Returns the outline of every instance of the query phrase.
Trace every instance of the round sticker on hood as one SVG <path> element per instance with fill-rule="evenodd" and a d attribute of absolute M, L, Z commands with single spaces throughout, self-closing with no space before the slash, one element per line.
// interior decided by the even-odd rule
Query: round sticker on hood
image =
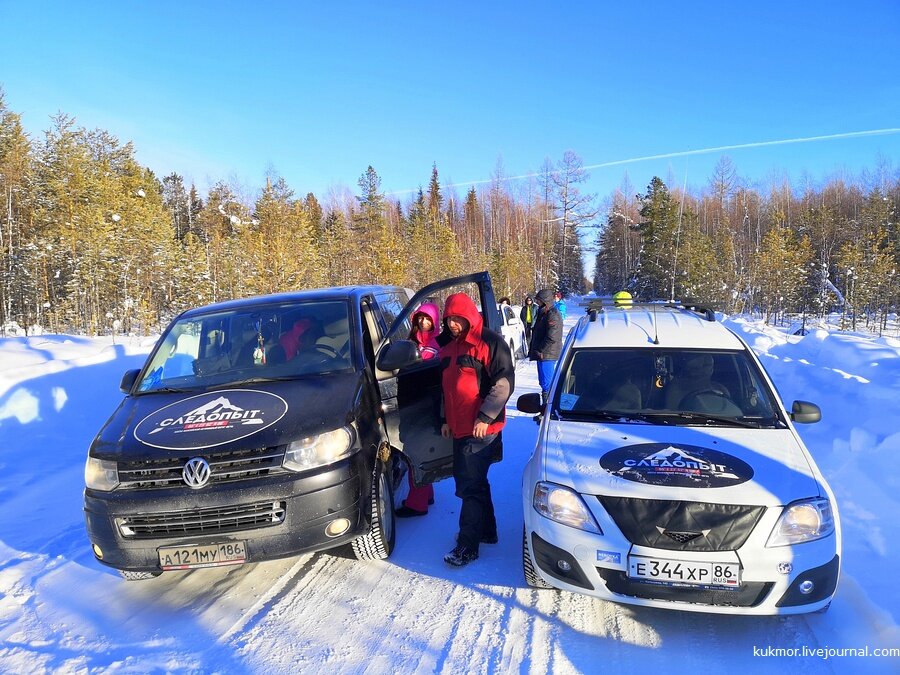
<path fill-rule="evenodd" d="M 741 459 L 723 452 L 697 446 L 681 444 L 647 443 L 622 447 L 607 453 L 600 459 L 601 466 L 613 475 L 630 481 L 654 485 L 677 487 L 712 488 L 734 486 L 750 480 L 754 474 L 752 467 Z"/>
<path fill-rule="evenodd" d="M 282 418 L 288 410 L 287 402 L 279 396 L 267 392 L 252 390 L 231 389 L 203 394 L 186 398 L 157 410 L 143 419 L 134 429 L 134 437 L 144 444 L 163 449 L 182 450 L 206 448 L 221 445 L 247 437 L 268 428 Z"/>

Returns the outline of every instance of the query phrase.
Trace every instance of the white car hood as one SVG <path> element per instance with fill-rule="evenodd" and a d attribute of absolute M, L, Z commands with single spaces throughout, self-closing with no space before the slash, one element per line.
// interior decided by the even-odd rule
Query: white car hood
<path fill-rule="evenodd" d="M 546 430 L 543 467 L 546 480 L 570 486 L 582 494 L 772 506 L 819 495 L 820 489 L 809 460 L 791 430 L 669 426 L 642 424 L 605 424 L 550 420 Z"/>

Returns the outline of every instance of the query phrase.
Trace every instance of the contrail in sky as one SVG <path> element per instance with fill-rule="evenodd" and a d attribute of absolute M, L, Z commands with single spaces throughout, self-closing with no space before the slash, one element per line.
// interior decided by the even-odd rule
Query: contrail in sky
<path fill-rule="evenodd" d="M 714 153 L 733 150 L 805 143 L 833 140 L 895 134 L 900 133 L 900 128 L 887 128 L 885 129 L 851 132 L 817 136 L 729 145 L 700 149 L 674 152 L 606 162 L 584 166 L 583 169 L 590 170 L 653 160 L 666 159 Z M 471 181 L 450 184 L 448 187 L 472 186 L 493 183 L 493 179 Z M 501 178 L 503 182 L 526 179 L 536 177 L 543 174 L 536 172 L 526 174 Z M 410 193 L 416 190 L 403 190 L 388 193 L 394 195 Z"/>

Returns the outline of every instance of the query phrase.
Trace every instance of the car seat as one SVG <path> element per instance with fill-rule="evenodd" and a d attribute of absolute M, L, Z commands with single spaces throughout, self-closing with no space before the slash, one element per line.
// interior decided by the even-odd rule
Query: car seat
<path fill-rule="evenodd" d="M 665 404 L 666 409 L 675 410 L 683 408 L 685 399 L 703 392 L 713 392 L 722 397 L 730 398 L 730 393 L 726 387 L 720 383 L 711 379 L 714 369 L 714 360 L 712 354 L 691 354 L 682 358 L 678 364 L 678 368 L 673 378 L 666 387 Z"/>
<path fill-rule="evenodd" d="M 316 340 L 316 349 L 335 358 L 345 358 L 349 356 L 349 323 L 348 319 L 344 318 L 329 324 L 323 327 L 324 334 Z"/>
<path fill-rule="evenodd" d="M 607 371 L 593 377 L 589 386 L 580 396 L 576 409 L 587 410 L 604 410 L 633 412 L 642 409 L 642 396 L 639 388 L 631 380 L 629 376 L 625 375 L 620 371 Z"/>

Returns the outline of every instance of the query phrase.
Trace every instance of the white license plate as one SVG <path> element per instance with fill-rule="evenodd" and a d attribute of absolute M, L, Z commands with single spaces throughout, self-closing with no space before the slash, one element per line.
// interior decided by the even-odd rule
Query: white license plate
<path fill-rule="evenodd" d="M 244 541 L 233 541 L 216 544 L 163 547 L 158 549 L 159 563 L 162 570 L 177 570 L 219 566 L 224 565 L 238 564 L 246 562 L 246 546 Z"/>
<path fill-rule="evenodd" d="M 730 563 L 683 561 L 636 556 L 629 556 L 629 577 L 633 579 L 658 582 L 675 585 L 715 586 L 736 588 L 740 586 L 740 564 Z"/>

